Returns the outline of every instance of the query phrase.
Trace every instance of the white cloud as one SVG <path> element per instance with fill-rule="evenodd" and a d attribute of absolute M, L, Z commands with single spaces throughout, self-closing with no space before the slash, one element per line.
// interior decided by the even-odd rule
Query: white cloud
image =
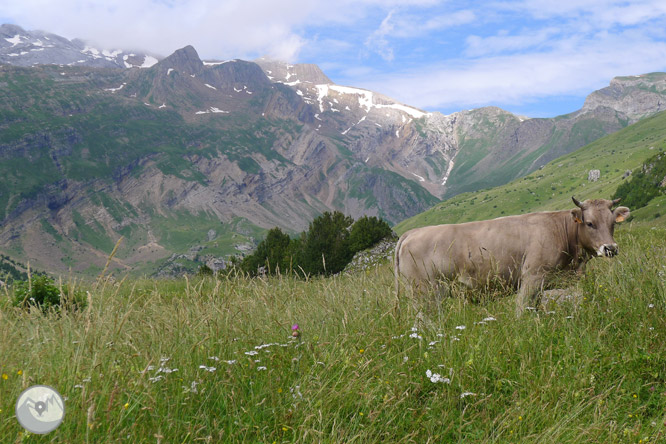
<path fill-rule="evenodd" d="M 654 42 L 640 34 L 630 32 L 619 35 L 607 35 L 600 40 L 591 40 L 563 45 L 551 51 L 488 57 L 471 60 L 461 59 L 444 64 L 433 65 L 391 76 L 376 76 L 359 86 L 377 90 L 411 105 L 427 109 L 475 107 L 491 104 L 524 104 L 536 100 L 563 95 L 585 95 L 608 84 L 611 78 L 620 75 L 640 74 L 663 69 L 666 58 L 666 42 Z"/>
<path fill-rule="evenodd" d="M 666 69 L 666 2 L 659 0 L 485 0 L 464 3 L 448 0 L 292 0 L 62 0 L 0 1 L 0 15 L 28 29 L 41 29 L 71 38 L 78 37 L 96 42 L 107 49 L 141 49 L 165 56 L 186 45 L 193 45 L 204 59 L 253 58 L 263 55 L 294 62 L 318 63 L 331 79 L 345 84 L 373 89 L 409 104 L 430 109 L 478 106 L 489 104 L 526 103 L 560 95 L 582 95 L 607 84 L 612 77 Z"/>
<path fill-rule="evenodd" d="M 373 32 L 366 40 L 365 46 L 378 53 L 385 61 L 392 61 L 394 58 L 393 50 L 388 41 L 387 36 L 393 32 L 395 26 L 390 22 L 394 11 L 391 11 L 381 23 L 378 29 Z"/>
<path fill-rule="evenodd" d="M 526 30 L 523 33 L 510 35 L 505 31 L 493 36 L 486 37 L 482 37 L 475 35 L 470 35 L 466 40 L 467 47 L 466 54 L 471 57 L 475 57 L 506 52 L 511 52 L 522 51 L 535 48 L 548 43 L 553 37 L 561 32 L 558 28 L 549 27 L 535 30 Z"/>
<path fill-rule="evenodd" d="M 18 24 L 28 29 L 42 29 L 70 38 L 80 37 L 110 48 L 145 49 L 165 56 L 185 45 L 192 44 L 203 57 L 228 58 L 250 58 L 264 53 L 286 59 L 295 59 L 303 43 L 303 39 L 296 29 L 307 20 L 316 5 L 306 0 L 287 0 L 278 2 L 263 0 L 230 0 L 222 2 L 214 0 L 176 0 L 168 2 L 152 0 L 118 0 L 114 2 L 103 0 L 63 0 L 56 2 L 37 0 L 24 0 L 0 6 L 0 16 L 10 17 Z"/>
<path fill-rule="evenodd" d="M 251 58 L 265 54 L 294 62 L 308 39 L 303 30 L 307 27 L 338 25 L 348 26 L 372 14 L 381 13 L 393 7 L 422 7 L 437 4 L 438 0 L 338 0 L 333 4 L 326 0 L 141 0 L 61 0 L 57 2 L 42 0 L 20 0 L 0 3 L 0 17 L 7 17 L 27 29 L 41 29 L 70 38 L 82 38 L 110 48 L 139 49 L 149 50 L 164 56 L 183 46 L 192 44 L 204 58 Z"/>

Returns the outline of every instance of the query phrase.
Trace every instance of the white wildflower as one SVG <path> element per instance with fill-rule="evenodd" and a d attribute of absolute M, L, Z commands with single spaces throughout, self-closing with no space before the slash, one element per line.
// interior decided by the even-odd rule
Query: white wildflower
<path fill-rule="evenodd" d="M 165 378 L 163 377 L 165 376 L 159 375 L 155 377 L 150 377 L 149 380 L 150 382 L 155 383 Z"/>
<path fill-rule="evenodd" d="M 263 371 L 267 370 L 267 367 L 263 366 L 259 366 L 258 368 L 257 366 L 257 371 Z"/>
<path fill-rule="evenodd" d="M 412 333 L 408 336 L 411 338 L 417 339 L 421 340 L 422 338 L 418 333 L 414 332 L 415 333 Z"/>
<path fill-rule="evenodd" d="M 221 361 L 220 360 L 220 358 L 216 356 L 212 356 L 207 359 L 212 360 L 213 360 L 217 362 Z"/>
<path fill-rule="evenodd" d="M 200 383 L 196 381 L 192 381 L 190 388 L 183 386 L 184 392 L 185 393 L 189 392 L 194 393 L 198 393 L 198 389 L 195 387 Z"/>
<path fill-rule="evenodd" d="M 226 364 L 232 365 L 236 363 L 238 361 L 234 360 L 228 360 L 224 362 L 228 363 Z"/>
<path fill-rule="evenodd" d="M 205 371 L 212 372 L 216 371 L 216 367 L 209 367 L 204 365 L 200 365 L 199 367 L 200 369 L 204 369 Z"/>
<path fill-rule="evenodd" d="M 495 318 L 491 316 L 487 317 L 482 320 L 485 322 L 496 321 L 496 318 Z"/>
<path fill-rule="evenodd" d="M 462 399 L 469 396 L 476 396 L 476 394 L 472 392 L 464 392 L 460 394 L 460 399 Z"/>
<path fill-rule="evenodd" d="M 244 353 L 246 354 L 244 355 L 253 356 L 258 354 L 258 352 L 256 351 L 248 351 Z"/>
<path fill-rule="evenodd" d="M 441 375 L 437 373 L 433 373 L 429 368 L 426 372 L 426 376 L 434 383 L 439 383 L 439 382 L 448 384 L 452 383 L 450 379 L 446 377 L 442 377 Z"/>
<path fill-rule="evenodd" d="M 465 330 L 466 328 L 466 326 L 464 325 L 458 325 L 460 326 L 456 326 L 455 329 L 460 330 Z"/>

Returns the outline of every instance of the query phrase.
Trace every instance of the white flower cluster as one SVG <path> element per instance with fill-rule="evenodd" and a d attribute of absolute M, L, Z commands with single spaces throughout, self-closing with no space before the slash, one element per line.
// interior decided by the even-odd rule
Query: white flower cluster
<path fill-rule="evenodd" d="M 426 372 L 426 376 L 430 379 L 431 382 L 436 383 L 443 383 L 450 384 L 451 380 L 450 379 L 446 377 L 442 377 L 441 375 L 437 373 L 433 373 L 429 368 Z"/>

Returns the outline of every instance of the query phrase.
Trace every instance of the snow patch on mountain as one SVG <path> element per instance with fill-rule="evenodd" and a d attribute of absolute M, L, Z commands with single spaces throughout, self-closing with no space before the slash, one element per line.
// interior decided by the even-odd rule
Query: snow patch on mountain
<path fill-rule="evenodd" d="M 318 84 L 314 85 L 317 92 L 317 100 L 321 112 L 325 112 L 324 99 L 332 96 L 331 92 L 343 95 L 356 96 L 357 98 L 359 107 L 368 112 L 374 109 L 395 109 L 418 119 L 430 114 L 417 109 L 397 103 L 383 104 L 379 103 L 375 103 L 375 94 L 371 91 L 358 88 L 329 84 Z M 403 122 L 405 122 L 405 118 L 403 115 Z M 333 98 L 338 104 L 337 99 Z"/>
<path fill-rule="evenodd" d="M 13 47 L 21 43 L 21 39 L 24 38 L 18 34 L 11 38 L 5 38 L 5 40 L 12 44 L 12 48 Z"/>

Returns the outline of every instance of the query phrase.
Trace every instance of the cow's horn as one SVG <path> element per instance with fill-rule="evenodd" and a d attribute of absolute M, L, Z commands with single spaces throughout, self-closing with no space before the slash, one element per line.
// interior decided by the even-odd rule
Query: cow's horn
<path fill-rule="evenodd" d="M 610 207 L 612 208 L 614 206 L 618 204 L 621 200 L 621 198 L 617 198 L 617 199 L 612 200 Z"/>
<path fill-rule="evenodd" d="M 577 200 L 573 195 L 572 198 L 572 199 L 575 205 L 582 209 L 582 203 Z"/>

